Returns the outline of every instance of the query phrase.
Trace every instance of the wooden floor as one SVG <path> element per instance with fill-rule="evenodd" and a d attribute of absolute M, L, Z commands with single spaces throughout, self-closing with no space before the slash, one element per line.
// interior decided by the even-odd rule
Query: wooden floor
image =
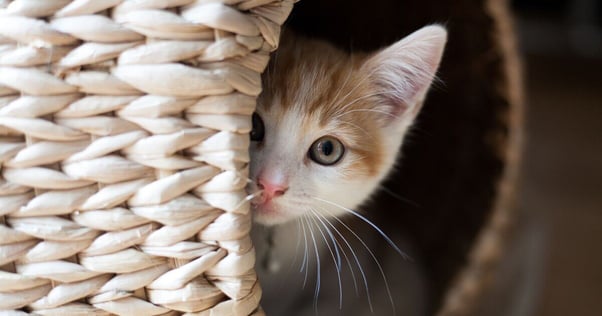
<path fill-rule="evenodd" d="M 523 213 L 545 233 L 546 250 L 541 252 L 543 263 L 539 285 L 542 289 L 533 311 L 535 316 L 602 316 L 602 59 L 581 59 L 569 57 L 553 57 L 529 56 L 526 61 L 528 102 L 525 156 L 522 174 L 522 195 L 518 203 Z"/>

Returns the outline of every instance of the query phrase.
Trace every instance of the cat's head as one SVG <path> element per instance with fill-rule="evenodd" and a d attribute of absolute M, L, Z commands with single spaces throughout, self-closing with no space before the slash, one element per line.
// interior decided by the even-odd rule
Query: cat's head
<path fill-rule="evenodd" d="M 253 202 L 254 220 L 267 225 L 279 224 L 315 212 L 327 217 L 339 216 L 356 207 L 370 196 L 393 167 L 405 134 L 417 115 L 440 62 L 447 36 L 445 29 L 439 26 L 427 26 L 373 55 L 347 54 L 324 42 L 297 38 L 285 40 L 264 76 L 264 92 L 259 99 L 257 111 L 253 118 L 250 174 L 252 182 L 250 192 L 263 192 Z"/>

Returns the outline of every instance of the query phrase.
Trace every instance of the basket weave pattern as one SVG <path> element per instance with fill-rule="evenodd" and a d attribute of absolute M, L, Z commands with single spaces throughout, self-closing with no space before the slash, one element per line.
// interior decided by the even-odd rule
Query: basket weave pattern
<path fill-rule="evenodd" d="M 0 1 L 0 309 L 16 315 L 31 312 L 36 314 L 153 315 L 188 313 L 192 315 L 248 315 L 257 312 L 261 293 L 254 270 L 255 254 L 248 235 L 251 225 L 246 193 L 250 117 L 261 89 L 260 76 L 278 42 L 280 27 L 292 9 L 294 0 L 104 0 Z"/>

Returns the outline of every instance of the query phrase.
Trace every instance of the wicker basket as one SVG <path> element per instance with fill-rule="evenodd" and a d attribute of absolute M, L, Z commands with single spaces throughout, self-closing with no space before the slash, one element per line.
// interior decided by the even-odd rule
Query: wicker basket
<path fill-rule="evenodd" d="M 0 314 L 78 315 L 155 315 L 188 313 L 192 315 L 238 315 L 261 314 L 258 304 L 261 293 L 254 270 L 255 253 L 248 235 L 251 225 L 246 192 L 250 119 L 261 84 L 260 76 L 279 40 L 280 27 L 292 9 L 293 0 L 196 0 L 97 1 L 85 0 L 0 0 L 0 157 L 2 176 L 0 180 Z"/>

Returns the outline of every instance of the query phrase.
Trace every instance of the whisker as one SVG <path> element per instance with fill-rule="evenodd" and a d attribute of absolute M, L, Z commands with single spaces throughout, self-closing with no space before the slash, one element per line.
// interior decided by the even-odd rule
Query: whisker
<path fill-rule="evenodd" d="M 308 246 L 306 229 L 304 221 L 300 220 L 303 231 L 304 239 L 304 256 L 303 258 L 301 267 L 299 272 L 303 272 L 304 268 L 305 270 L 305 274 L 302 288 L 304 289 L 306 285 L 308 276 L 308 268 L 309 270 L 308 263 L 309 259 L 308 258 Z"/>
<path fill-rule="evenodd" d="M 420 205 L 419 204 L 400 195 L 392 191 L 383 185 L 382 186 L 381 184 L 380 189 L 394 198 L 400 201 L 408 204 L 415 207 L 420 207 Z"/>
<path fill-rule="evenodd" d="M 355 211 L 333 202 L 316 197 L 311 197 L 317 200 L 328 204 L 334 206 L 351 214 L 357 217 L 363 221 L 368 224 L 379 233 L 396 252 L 402 256 L 405 260 L 411 260 L 411 258 L 400 249 L 380 228 L 371 221 L 359 213 Z"/>
<path fill-rule="evenodd" d="M 326 237 L 318 224 L 315 220 L 316 219 L 312 217 L 312 219 L 316 225 L 324 240 L 327 246 L 330 251 L 333 258 L 333 262 L 335 263 L 335 266 L 340 273 L 341 267 L 341 258 L 337 248 L 336 247 L 334 252 L 333 252 L 328 241 L 327 241 Z M 316 215 L 316 214 L 315 210 L 311 209 L 308 210 L 313 214 Z M 328 231 L 327 229 L 327 233 L 331 233 Z M 336 260 L 335 257 L 335 252 L 336 254 Z"/>
<path fill-rule="evenodd" d="M 368 252 L 376 264 L 384 281 L 386 290 L 393 310 L 394 315 L 396 310 L 394 301 L 388 284 L 388 280 L 380 263 L 375 255 L 370 248 L 361 237 L 360 237 L 345 223 L 337 217 L 333 216 L 327 211 L 323 209 L 328 214 L 333 217 L 351 233 L 352 233 L 355 238 L 361 243 Z"/>
<path fill-rule="evenodd" d="M 335 266 L 339 272 L 340 270 L 341 272 L 341 255 L 339 252 L 338 248 L 334 247 L 334 250 L 335 254 L 333 254 L 333 256 L 336 254 L 336 260 L 334 260 Z M 326 227 L 324 227 L 331 240 L 333 240 L 333 238 L 332 232 Z M 330 245 L 326 239 L 326 235 L 322 234 L 324 238 L 324 242 L 326 242 L 326 246 L 330 249 Z M 309 209 L 309 211 L 313 214 L 317 216 L 317 212 L 313 209 Z M 323 231 L 322 230 L 318 224 L 317 226 L 317 222 L 314 221 L 314 222 L 320 231 L 321 232 Z M 334 245 L 334 241 L 333 241 L 333 245 Z"/>
<path fill-rule="evenodd" d="M 314 215 L 312 218 L 316 227 L 317 227 L 325 242 L 329 250 L 336 268 L 337 272 L 339 292 L 339 309 L 342 309 L 342 298 L 343 294 L 342 290 L 341 269 L 341 258 L 335 243 L 333 241 L 333 246 L 335 249 L 336 254 L 336 258 L 324 233 L 317 220 L 316 221 L 317 216 L 316 212 L 312 209 L 308 210 Z M 330 233 L 327 227 L 324 226 L 328 233 Z M 338 263 L 337 261 L 338 258 Z"/>
<path fill-rule="evenodd" d="M 256 198 L 262 194 L 264 190 L 260 190 L 256 192 L 248 195 L 238 203 L 235 207 L 235 209 L 237 209 L 241 208 L 244 204 L 249 202 Z"/>
<path fill-rule="evenodd" d="M 364 285 L 369 306 L 371 313 L 374 313 L 370 292 L 367 280 L 367 278 L 356 253 L 351 245 L 341 232 L 333 225 L 330 221 L 326 220 L 327 224 L 332 227 L 332 228 L 343 241 L 347 247 L 350 251 L 359 270 L 363 280 Z M 323 215 L 322 218 L 326 219 Z M 357 288 L 356 286 L 356 294 L 357 292 Z M 354 282 L 355 284 L 355 277 Z"/>
<path fill-rule="evenodd" d="M 265 190 L 259 190 L 256 192 L 248 195 L 242 200 L 246 202 L 247 201 L 253 200 L 255 198 L 261 195 L 264 191 Z"/>
<path fill-rule="evenodd" d="M 330 228 L 327 228 L 326 224 L 324 222 L 331 224 L 325 216 L 316 211 L 315 213 L 317 217 L 316 217 L 322 224 L 327 230 L 332 240 L 340 250 L 343 254 L 343 257 L 346 259 L 347 265 L 350 271 L 352 278 L 356 295 L 357 296 L 359 297 L 359 290 L 357 284 L 355 275 L 354 270 L 352 267 L 351 262 L 344 248 L 338 240 L 332 233 Z"/>
<path fill-rule="evenodd" d="M 321 273 L 320 258 L 318 249 L 315 237 L 311 223 L 307 217 L 306 213 L 304 216 L 309 228 L 310 233 L 312 241 L 313 241 L 314 249 L 316 257 L 317 270 L 315 291 L 314 292 L 314 308 L 317 315 L 317 309 L 318 300 L 321 284 Z"/>

